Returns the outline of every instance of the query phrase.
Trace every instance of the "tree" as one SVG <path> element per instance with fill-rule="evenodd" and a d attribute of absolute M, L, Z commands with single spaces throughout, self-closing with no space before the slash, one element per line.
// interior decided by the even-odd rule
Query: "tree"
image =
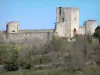
<path fill-rule="evenodd" d="M 100 26 L 98 26 L 95 30 L 94 34 L 92 35 L 96 38 L 99 39 L 99 44 L 100 42 Z"/>

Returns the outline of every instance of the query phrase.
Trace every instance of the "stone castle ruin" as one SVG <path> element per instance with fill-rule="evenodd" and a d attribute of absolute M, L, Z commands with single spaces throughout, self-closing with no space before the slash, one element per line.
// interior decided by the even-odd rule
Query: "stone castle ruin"
<path fill-rule="evenodd" d="M 56 10 L 56 29 L 55 29 L 58 36 L 63 37 L 72 37 L 76 35 L 77 34 L 83 35 L 87 34 L 91 34 L 90 35 L 94 33 L 95 29 L 97 26 L 97 21 L 95 20 L 87 20 L 86 23 L 85 21 L 83 26 L 80 26 L 79 21 L 80 21 L 79 16 L 79 9 L 78 8 L 64 7 L 58 7 Z"/>
<path fill-rule="evenodd" d="M 84 34 L 91 35 L 94 33 L 95 29 L 97 26 L 97 21 L 95 20 L 89 20 L 85 21 L 83 26 L 80 26 L 79 23 L 79 10 L 78 8 L 66 7 L 57 7 L 56 12 L 56 28 L 54 29 L 50 29 L 34 30 L 21 30 L 19 29 L 20 23 L 16 21 L 12 21 L 7 23 L 6 27 L 6 31 L 0 31 L 0 40 L 1 38 L 0 42 L 3 43 L 38 43 L 36 42 L 40 43 L 44 42 L 44 43 L 50 40 L 51 40 L 53 35 L 60 37 L 66 37 L 70 38 L 75 36 L 76 34 L 81 35 L 86 35 Z"/>

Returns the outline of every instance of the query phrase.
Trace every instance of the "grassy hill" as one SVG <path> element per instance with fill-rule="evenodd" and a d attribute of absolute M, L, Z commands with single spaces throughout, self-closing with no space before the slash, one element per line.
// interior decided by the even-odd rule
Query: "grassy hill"
<path fill-rule="evenodd" d="M 91 41 L 91 38 L 87 37 L 75 37 L 76 41 L 72 42 L 68 42 L 68 38 L 62 38 L 54 37 L 51 42 L 47 42 L 45 45 L 41 44 L 6 44 L 0 44 L 0 75 L 84 75 L 95 74 L 95 75 L 99 73 L 100 67 L 99 68 L 100 62 L 100 58 L 99 60 L 100 52 L 100 47 L 98 43 L 95 43 Z"/>

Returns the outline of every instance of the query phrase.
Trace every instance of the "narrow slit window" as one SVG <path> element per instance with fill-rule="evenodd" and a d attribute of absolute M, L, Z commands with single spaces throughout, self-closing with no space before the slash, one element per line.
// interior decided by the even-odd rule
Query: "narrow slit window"
<path fill-rule="evenodd" d="M 14 32 L 15 32 L 15 30 L 11 31 Z"/>
<path fill-rule="evenodd" d="M 64 22 L 64 18 L 62 18 L 62 22 Z"/>
<path fill-rule="evenodd" d="M 61 7 L 59 7 L 59 13 L 61 17 Z"/>

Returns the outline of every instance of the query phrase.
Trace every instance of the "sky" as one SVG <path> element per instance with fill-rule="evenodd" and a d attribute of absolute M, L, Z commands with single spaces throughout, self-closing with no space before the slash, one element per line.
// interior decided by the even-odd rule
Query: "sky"
<path fill-rule="evenodd" d="M 20 29 L 53 29 L 55 28 L 55 24 L 54 24 L 56 21 L 56 8 L 59 7 L 75 7 L 80 9 L 80 26 L 82 26 L 84 21 L 89 20 L 97 20 L 99 26 L 100 24 L 100 0 L 0 0 L 0 30 L 5 30 L 7 22 L 12 21 L 19 21 L 20 23 Z"/>

